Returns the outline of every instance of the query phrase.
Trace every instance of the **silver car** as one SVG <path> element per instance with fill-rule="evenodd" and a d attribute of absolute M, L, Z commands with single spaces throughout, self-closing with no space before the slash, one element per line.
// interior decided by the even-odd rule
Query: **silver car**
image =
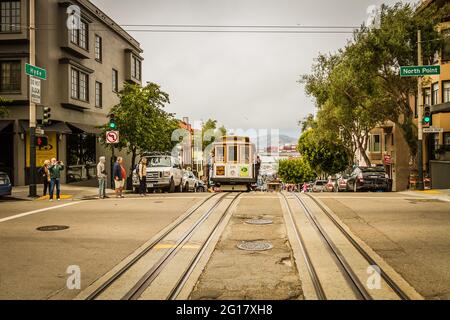
<path fill-rule="evenodd" d="M 324 189 L 327 183 L 327 180 L 316 180 L 313 185 L 312 190 L 314 192 L 321 192 L 325 191 Z"/>

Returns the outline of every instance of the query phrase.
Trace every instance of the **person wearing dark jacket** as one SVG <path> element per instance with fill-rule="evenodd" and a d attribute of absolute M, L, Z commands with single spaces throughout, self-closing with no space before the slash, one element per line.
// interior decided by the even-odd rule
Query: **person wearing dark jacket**
<path fill-rule="evenodd" d="M 50 191 L 50 173 L 48 169 L 50 162 L 50 160 L 45 160 L 43 165 L 39 170 L 38 172 L 41 176 L 43 180 L 43 194 L 44 198 L 47 194 L 47 191 Z"/>
<path fill-rule="evenodd" d="M 64 164 L 60 161 L 58 161 L 54 158 L 53 158 L 49 167 L 48 168 L 50 175 L 50 201 L 53 201 L 54 188 L 56 187 L 56 196 L 58 201 L 60 201 L 60 172 L 65 169 L 64 168 Z"/>
<path fill-rule="evenodd" d="M 118 156 L 117 160 L 114 165 L 113 170 L 113 176 L 115 184 L 115 190 L 117 199 L 118 198 L 124 198 L 123 194 L 122 194 L 125 182 L 126 176 L 126 171 L 123 165 L 123 158 Z"/>

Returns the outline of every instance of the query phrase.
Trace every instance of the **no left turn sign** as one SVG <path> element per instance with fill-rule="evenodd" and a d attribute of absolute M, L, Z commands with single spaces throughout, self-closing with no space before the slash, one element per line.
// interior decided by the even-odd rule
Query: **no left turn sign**
<path fill-rule="evenodd" d="M 107 131 L 106 134 L 106 142 L 109 144 L 115 144 L 119 142 L 119 132 L 117 131 Z"/>

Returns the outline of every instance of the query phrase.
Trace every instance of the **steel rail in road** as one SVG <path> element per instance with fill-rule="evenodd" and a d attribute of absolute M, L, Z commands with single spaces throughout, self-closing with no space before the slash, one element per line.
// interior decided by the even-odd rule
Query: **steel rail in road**
<path fill-rule="evenodd" d="M 326 215 L 353 246 L 364 258 L 370 265 L 375 265 L 379 268 L 380 272 L 382 278 L 397 295 L 400 299 L 405 300 L 410 300 L 410 298 L 389 275 L 388 276 L 381 267 L 377 265 L 376 261 L 358 244 L 355 240 L 341 225 L 323 205 L 314 197 L 312 195 L 306 194 L 322 211 Z"/>
<path fill-rule="evenodd" d="M 189 211 L 185 215 L 182 219 L 168 229 L 156 239 L 147 246 L 135 257 L 119 270 L 115 273 L 106 281 L 86 298 L 86 300 L 94 300 L 99 296 L 113 283 L 119 278 L 134 265 L 144 256 L 173 231 L 190 217 L 201 207 L 210 199 L 218 194 L 212 194 L 202 201 L 197 205 Z"/>
<path fill-rule="evenodd" d="M 292 194 L 302 207 L 307 218 L 311 223 L 332 254 L 332 256 L 341 272 L 354 293 L 359 299 L 368 300 L 372 300 L 372 298 L 351 267 L 343 255 L 335 244 L 331 239 L 328 234 L 323 228 L 317 219 L 315 215 L 306 204 L 303 199 L 293 192 Z"/>
<path fill-rule="evenodd" d="M 123 296 L 121 300 L 137 300 L 156 278 L 164 268 L 172 259 L 177 253 L 189 240 L 193 236 L 195 232 L 212 214 L 219 205 L 230 193 L 225 193 L 222 197 L 199 218 L 178 240 L 175 245 L 175 246 L 170 249 L 147 271 L 131 289 Z M 224 215 L 226 214 L 236 198 L 241 194 L 239 192 L 233 199 L 227 207 L 223 214 Z"/>
<path fill-rule="evenodd" d="M 296 238 L 300 246 L 302 254 L 306 264 L 306 266 L 315 290 L 317 298 L 320 300 L 326 300 L 327 298 L 321 283 L 311 259 L 301 234 L 298 228 L 297 224 L 294 219 L 291 207 L 288 202 L 285 194 L 281 193 L 282 196 L 286 205 L 288 215 L 290 221 L 294 228 Z"/>
<path fill-rule="evenodd" d="M 171 291 L 167 299 L 168 300 L 175 300 L 183 288 L 188 279 L 206 250 L 227 214 L 242 193 L 241 193 L 234 197 L 231 203 L 229 204 L 217 223 L 215 225 L 213 229 L 206 240 L 202 245 L 200 249 L 194 257 L 190 262 L 188 267 L 183 274 Z"/>

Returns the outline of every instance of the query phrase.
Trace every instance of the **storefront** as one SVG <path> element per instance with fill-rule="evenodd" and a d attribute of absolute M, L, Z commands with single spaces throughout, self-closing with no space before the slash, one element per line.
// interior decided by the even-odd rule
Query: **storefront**
<path fill-rule="evenodd" d="M 8 175 L 12 183 L 14 184 L 14 177 L 15 179 L 14 170 L 14 121 L 10 120 L 0 120 L 0 144 L 1 148 L 0 157 L 0 172 L 6 172 Z"/>

